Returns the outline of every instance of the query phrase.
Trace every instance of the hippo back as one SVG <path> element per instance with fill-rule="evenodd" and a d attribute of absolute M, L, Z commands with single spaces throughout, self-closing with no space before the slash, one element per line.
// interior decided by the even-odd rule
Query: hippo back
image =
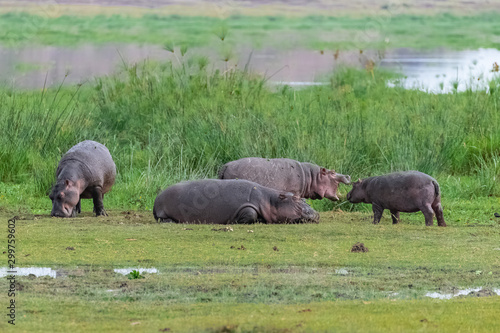
<path fill-rule="evenodd" d="M 202 180 L 182 182 L 169 187 L 156 198 L 154 205 L 154 213 L 157 218 L 170 218 L 180 222 L 184 222 L 218 224 L 227 224 L 234 220 L 235 216 L 242 208 L 251 207 L 259 211 L 259 203 L 266 194 L 260 185 L 246 180 L 222 180 L 207 179 Z"/>
<path fill-rule="evenodd" d="M 303 196 L 306 186 L 306 175 L 302 163 L 291 159 L 282 158 L 276 159 L 270 159 L 251 157 L 249 158 L 244 158 L 225 164 L 219 173 L 219 179 L 245 179 L 276 190 L 291 192 L 296 195 Z"/>
<path fill-rule="evenodd" d="M 65 165 L 73 161 L 77 161 L 84 165 L 83 175 L 87 178 L 88 184 L 90 186 L 98 185 L 102 187 L 102 192 L 105 193 L 109 191 L 114 183 L 116 175 L 116 166 L 107 148 L 100 143 L 91 140 L 87 140 L 74 145 L 61 159 L 56 174 L 57 177 Z"/>

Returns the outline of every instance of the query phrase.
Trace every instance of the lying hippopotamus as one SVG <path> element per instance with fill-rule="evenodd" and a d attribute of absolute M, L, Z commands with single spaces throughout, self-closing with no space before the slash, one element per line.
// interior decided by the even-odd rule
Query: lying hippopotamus
<path fill-rule="evenodd" d="M 300 162 L 290 159 L 281 158 L 277 159 L 270 159 L 251 157 L 226 163 L 219 171 L 218 179 L 246 179 L 277 190 L 290 192 L 303 198 L 318 199 L 325 197 L 333 201 L 338 200 L 337 191 L 339 183 L 350 184 L 350 177 L 347 175 L 338 174 L 333 170 L 329 170 L 310 163 Z"/>
<path fill-rule="evenodd" d="M 352 203 L 371 203 L 374 215 L 374 224 L 379 223 L 384 209 L 389 209 L 391 213 L 393 224 L 399 223 L 399 212 L 413 212 L 422 211 L 425 217 L 426 226 L 433 226 L 433 214 L 435 213 L 439 226 L 446 227 L 442 210 L 439 186 L 436 180 L 430 176 L 421 172 L 415 171 L 405 171 L 392 173 L 385 175 L 363 179 L 353 183 L 353 188 L 347 195 L 347 199 Z"/>
<path fill-rule="evenodd" d="M 162 222 L 192 223 L 213 224 L 252 223 L 258 222 L 269 223 L 287 223 L 318 222 L 319 214 L 314 210 L 302 199 L 289 192 L 284 192 L 265 187 L 253 182 L 245 180 L 228 180 L 206 179 L 201 180 L 182 182 L 169 187 L 156 197 L 153 210 L 154 218 Z"/>
<path fill-rule="evenodd" d="M 107 148 L 98 142 L 88 140 L 79 143 L 71 148 L 60 160 L 56 173 L 57 180 L 49 196 L 52 201 L 53 205 L 51 216 L 64 217 L 75 217 L 77 213 L 81 212 L 80 198 L 93 198 L 95 216 L 106 215 L 103 205 L 103 194 L 107 193 L 114 184 L 116 173 L 116 168 L 112 158 Z"/>

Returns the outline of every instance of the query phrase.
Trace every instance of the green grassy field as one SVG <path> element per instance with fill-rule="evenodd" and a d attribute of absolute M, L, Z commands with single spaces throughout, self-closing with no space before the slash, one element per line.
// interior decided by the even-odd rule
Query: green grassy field
<path fill-rule="evenodd" d="M 371 225 L 369 213 L 322 213 L 320 223 L 309 225 L 233 225 L 233 232 L 213 231 L 214 226 L 157 224 L 149 212 L 112 211 L 110 217 L 93 218 L 88 214 L 76 219 L 57 219 L 44 216 L 24 217 L 16 222 L 17 257 L 19 265 L 49 267 L 58 270 L 58 277 L 18 277 L 18 297 L 17 327 L 22 331 L 121 331 L 125 330 L 152 331 L 169 328 L 173 331 L 242 332 L 274 331 L 278 332 L 349 331 L 391 332 L 425 330 L 440 332 L 469 331 L 496 331 L 500 326 L 497 316 L 500 297 L 435 300 L 425 296 L 427 292 L 451 293 L 457 289 L 476 287 L 492 290 L 500 285 L 500 232 L 497 222 L 489 225 L 475 226 L 454 222 L 460 214 L 456 212 L 447 218 L 448 228 L 424 227 L 422 214 L 404 214 L 401 225 L 392 225 L 388 216 L 378 226 Z M 145 278 L 131 280 L 111 269 L 124 267 L 158 268 L 158 273 L 144 274 Z M 363 242 L 369 251 L 364 253 L 353 253 L 349 251 L 355 242 Z M 0 328 L 5 329 L 8 325 L 2 320 Z"/>
<path fill-rule="evenodd" d="M 176 64 L 148 62 L 123 67 L 117 74 L 80 84 L 32 91 L 0 86 L 0 221 L 16 216 L 16 264 L 22 267 L 50 267 L 58 271 L 58 277 L 17 277 L 16 328 L 0 320 L 0 331 L 45 332 L 91 331 L 284 332 L 395 332 L 418 331 L 443 332 L 498 332 L 500 297 L 460 297 L 440 301 L 425 296 L 427 292 L 452 293 L 462 288 L 481 287 L 490 291 L 500 287 L 500 220 L 492 214 L 500 209 L 500 78 L 490 82 L 489 92 L 469 91 L 438 95 L 386 86 L 387 79 L 397 80 L 396 75 L 377 70 L 340 69 L 329 77 L 330 85 L 295 90 L 289 87 L 270 87 L 265 79 L 243 70 L 212 71 L 208 58 L 190 52 L 182 56 L 177 50 L 207 45 L 227 53 L 244 42 L 255 47 L 270 45 L 280 48 L 341 49 L 431 48 L 440 47 L 459 49 L 500 46 L 497 14 L 472 12 L 468 16 L 451 14 L 331 17 L 231 16 L 224 20 L 209 17 L 145 15 L 86 16 L 73 14 L 46 18 L 25 13 L 0 14 L 0 44 L 15 47 L 37 44 L 70 46 L 86 43 L 149 43 L 175 47 Z M 387 211 L 380 225 L 371 225 L 371 205 L 352 205 L 344 200 L 350 186 L 340 185 L 341 201 L 308 201 L 322 214 L 319 225 L 235 225 L 232 232 L 213 231 L 214 226 L 156 224 L 151 211 L 157 192 L 181 180 L 215 177 L 221 164 L 246 156 L 287 157 L 332 168 L 355 179 L 400 170 L 416 169 L 434 176 L 440 183 L 446 228 L 425 227 L 422 213 L 401 214 L 402 223 L 393 226 Z M 71 219 L 50 218 L 51 203 L 48 197 L 59 158 L 73 145 L 89 138 L 107 145 L 118 168 L 117 182 L 103 201 L 111 216 L 93 218 L 91 200 L 82 201 L 82 216 Z M 112 269 L 158 268 L 158 273 L 131 280 Z M 0 279 L 0 305 L 6 306 L 8 284 Z M 354 243 L 361 242 L 370 250 L 364 254 L 349 252 Z M 34 65 L 20 62 L 16 71 L 29 71 Z"/>
<path fill-rule="evenodd" d="M 282 48 L 307 48 L 319 50 L 385 49 L 406 47 L 427 49 L 431 48 L 474 49 L 481 47 L 500 47 L 500 31 L 497 24 L 498 13 L 494 12 L 481 13 L 475 12 L 465 15 L 440 14 L 435 16 L 425 15 L 401 15 L 386 11 L 378 11 L 374 14 L 361 17 L 336 17 L 319 15 L 303 17 L 266 16 L 262 17 L 240 16 L 231 16 L 225 19 L 209 17 L 172 15 L 168 16 L 149 14 L 139 17 L 118 14 L 110 16 L 98 15 L 92 16 L 65 15 L 60 17 L 40 16 L 24 13 L 6 13 L 0 15 L 0 43 L 9 46 L 23 46 L 36 44 L 69 46 L 78 44 L 127 43 L 152 44 L 164 45 L 173 43 L 187 47 L 208 46 L 212 47 L 220 45 L 220 39 L 224 39 L 225 44 L 233 47 L 242 45 L 256 47 L 270 46 Z"/>

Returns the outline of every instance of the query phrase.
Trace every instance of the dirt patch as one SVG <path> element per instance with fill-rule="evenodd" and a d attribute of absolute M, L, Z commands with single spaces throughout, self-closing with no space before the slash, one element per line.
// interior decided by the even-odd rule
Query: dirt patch
<path fill-rule="evenodd" d="M 136 218 L 134 219 L 141 218 L 144 216 L 131 211 L 123 211 L 125 212 L 120 213 L 124 215 L 125 219 L 129 219 Z"/>
<path fill-rule="evenodd" d="M 211 330 L 208 331 L 210 332 L 225 333 L 229 333 L 236 332 L 238 327 L 238 325 L 225 325 L 225 326 L 214 328 Z"/>
<path fill-rule="evenodd" d="M 363 252 L 367 252 L 370 250 L 366 247 L 365 247 L 363 243 L 358 242 L 352 246 L 351 251 L 352 252 L 356 253 Z"/>

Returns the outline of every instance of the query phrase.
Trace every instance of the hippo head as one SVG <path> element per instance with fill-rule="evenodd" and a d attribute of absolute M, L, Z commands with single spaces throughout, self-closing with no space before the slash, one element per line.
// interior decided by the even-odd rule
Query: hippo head
<path fill-rule="evenodd" d="M 51 212 L 51 216 L 62 217 L 72 217 L 76 216 L 76 212 L 75 207 L 78 203 L 80 199 L 79 191 L 78 188 L 74 182 L 70 180 L 65 180 L 64 182 L 60 182 L 56 184 L 53 188 L 49 197 L 52 201 L 53 207 Z"/>
<path fill-rule="evenodd" d="M 365 194 L 365 190 L 363 187 L 361 178 L 357 180 L 359 181 L 352 183 L 353 187 L 351 191 L 347 194 L 347 199 L 352 203 L 358 203 L 365 202 L 366 199 Z"/>
<path fill-rule="evenodd" d="M 276 213 L 278 221 L 286 221 L 289 223 L 314 223 L 318 222 L 319 218 L 319 214 L 305 202 L 305 200 L 289 192 L 283 192 L 279 194 L 278 202 L 277 200 L 276 205 Z"/>
<path fill-rule="evenodd" d="M 318 195 L 321 198 L 325 197 L 330 200 L 335 201 L 339 200 L 337 193 L 339 183 L 350 184 L 350 176 L 336 173 L 335 170 L 329 170 L 325 168 L 321 168 L 319 176 L 319 180 L 315 191 Z"/>

